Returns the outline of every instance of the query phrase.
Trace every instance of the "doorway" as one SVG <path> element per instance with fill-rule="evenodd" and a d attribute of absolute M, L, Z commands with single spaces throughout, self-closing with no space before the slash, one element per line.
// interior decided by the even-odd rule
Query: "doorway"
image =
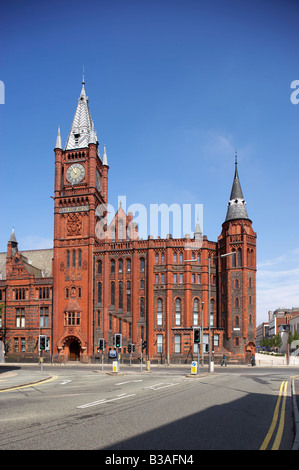
<path fill-rule="evenodd" d="M 78 341 L 75 340 L 71 342 L 69 346 L 69 360 L 72 361 L 80 360 L 80 355 L 81 349 L 80 345 Z"/>

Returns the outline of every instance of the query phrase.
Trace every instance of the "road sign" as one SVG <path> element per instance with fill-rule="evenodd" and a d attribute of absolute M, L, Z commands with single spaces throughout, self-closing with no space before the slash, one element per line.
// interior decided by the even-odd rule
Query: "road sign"
<path fill-rule="evenodd" d="M 198 364 L 196 361 L 192 361 L 191 366 L 191 374 L 197 374 L 197 370 Z"/>

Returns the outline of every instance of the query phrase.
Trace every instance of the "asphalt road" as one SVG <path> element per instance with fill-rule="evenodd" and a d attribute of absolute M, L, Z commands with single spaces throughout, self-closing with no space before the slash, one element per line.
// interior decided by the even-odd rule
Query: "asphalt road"
<path fill-rule="evenodd" d="M 55 367 L 45 365 L 42 376 L 36 367 L 6 370 L 0 376 L 0 416 L 1 420 L 0 449 L 13 450 L 101 450 L 112 451 L 145 450 L 154 451 L 231 450 L 257 450 L 261 448 L 291 450 L 294 439 L 294 424 L 291 391 L 291 377 L 298 374 L 298 369 L 282 368 L 218 368 L 213 375 L 204 370 L 197 376 L 190 376 L 190 368 L 152 368 L 150 372 L 141 371 L 137 368 L 124 368 L 116 375 L 103 370 L 98 366 L 65 366 Z M 49 377 L 50 380 L 22 387 L 30 381 Z M 7 384 L 19 387 L 5 391 Z"/>

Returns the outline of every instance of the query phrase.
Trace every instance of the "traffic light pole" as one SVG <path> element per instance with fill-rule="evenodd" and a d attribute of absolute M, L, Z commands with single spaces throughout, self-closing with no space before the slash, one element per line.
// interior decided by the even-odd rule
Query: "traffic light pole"
<path fill-rule="evenodd" d="M 140 356 L 141 362 L 141 372 L 142 370 L 142 357 L 143 347 L 142 349 L 143 343 L 143 339 L 141 339 L 140 349 L 141 351 L 141 358 Z"/>

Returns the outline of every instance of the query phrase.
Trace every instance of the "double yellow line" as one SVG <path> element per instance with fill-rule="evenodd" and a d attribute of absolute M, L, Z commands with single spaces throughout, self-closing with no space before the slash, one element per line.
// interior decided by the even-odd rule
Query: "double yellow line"
<path fill-rule="evenodd" d="M 266 436 L 259 450 L 266 450 L 268 446 L 276 427 L 278 419 L 280 408 L 280 403 L 283 395 L 283 399 L 282 403 L 279 423 L 275 439 L 272 446 L 271 450 L 278 450 L 281 442 L 284 427 L 285 415 L 286 399 L 287 393 L 286 395 L 288 382 L 289 381 L 285 380 L 281 384 L 278 398 L 276 404 L 272 421 L 270 427 Z"/>

